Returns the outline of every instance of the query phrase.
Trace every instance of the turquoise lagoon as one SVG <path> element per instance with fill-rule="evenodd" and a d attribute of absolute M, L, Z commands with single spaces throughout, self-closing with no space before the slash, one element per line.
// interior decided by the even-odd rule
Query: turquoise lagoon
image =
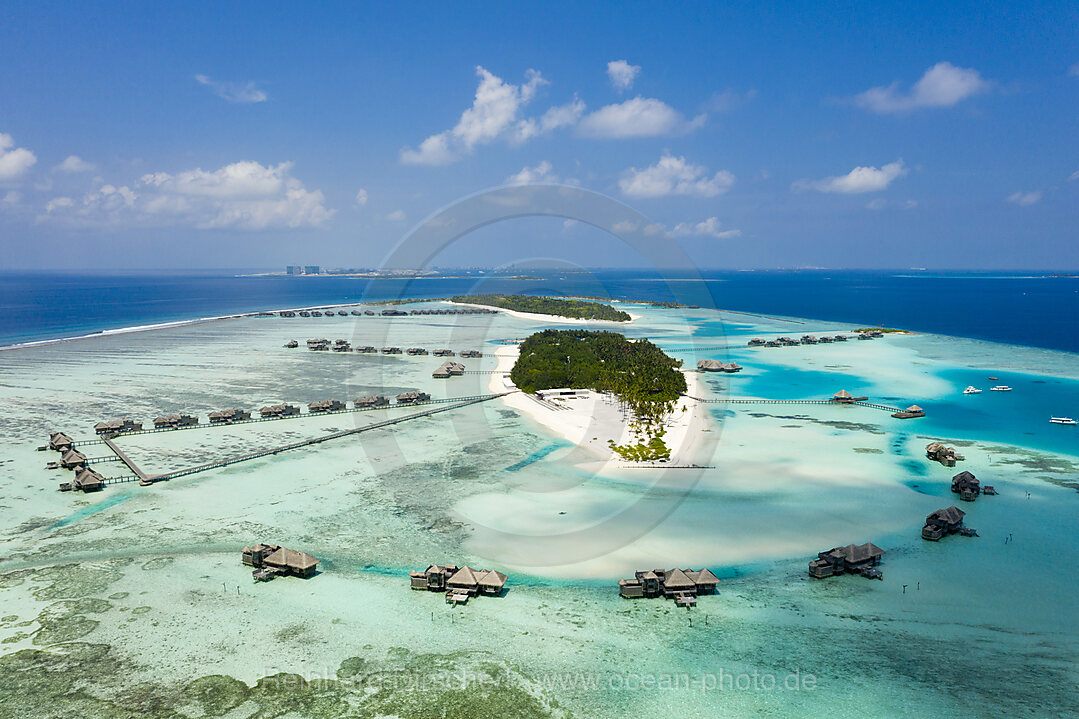
<path fill-rule="evenodd" d="M 835 323 L 631 305 L 639 319 L 625 332 L 651 338 L 693 366 L 700 357 L 730 358 L 747 367 L 743 374 L 702 377 L 709 397 L 821 398 L 845 388 L 886 404 L 921 404 L 930 416 L 907 422 L 872 409 L 823 405 L 711 405 L 703 471 L 670 472 L 658 486 L 650 469 L 616 470 L 598 477 L 578 466 L 575 450 L 498 400 L 146 488 L 122 484 L 88 496 L 57 493 L 63 474 L 42 469 L 50 454 L 35 451 L 52 428 L 83 438 L 101 417 L 127 415 L 147 421 L 161 413 L 221 409 L 421 389 L 441 398 L 485 393 L 490 374 L 431 380 L 434 358 L 326 353 L 282 349 L 287 339 L 346 337 L 356 344 L 492 349 L 544 325 L 510 317 L 336 318 L 242 318 L 0 353 L 1 424 L 7 449 L 0 463 L 0 715 L 23 716 L 606 716 L 674 712 L 684 716 L 1060 716 L 1079 713 L 1077 600 L 1079 430 L 1048 424 L 1049 415 L 1079 415 L 1079 363 L 1074 355 L 930 335 L 896 335 L 869 342 L 763 349 L 744 346 L 754 334 L 822 334 L 851 329 Z M 121 438 L 125 450 L 147 471 L 161 472 L 371 422 L 409 410 L 389 410 Z M 924 445 L 935 438 L 961 448 L 967 468 L 1001 493 L 962 506 L 980 538 L 923 542 L 918 535 L 926 513 L 957 502 L 947 487 L 954 471 L 924 460 Z M 639 567 L 710 566 L 724 581 L 689 613 L 661 600 L 621 600 L 613 581 Z M 450 609 L 439 595 L 408 591 L 407 570 L 452 561 L 500 569 L 512 575 L 505 596 Z M 238 558 L 240 547 L 262 539 L 302 549 L 322 559 L 319 577 L 254 585 Z M 847 576 L 813 582 L 805 563 L 823 548 L 866 540 L 886 549 L 883 583 Z M 990 375 L 1015 388 L 1010 394 L 961 395 L 967 383 L 988 388 Z M 490 356 L 466 362 L 470 369 L 492 369 Z"/>

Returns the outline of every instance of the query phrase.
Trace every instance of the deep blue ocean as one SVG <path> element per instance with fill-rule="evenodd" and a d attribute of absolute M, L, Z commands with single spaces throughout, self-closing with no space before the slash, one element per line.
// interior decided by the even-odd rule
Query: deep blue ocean
<path fill-rule="evenodd" d="M 144 325 L 279 308 L 403 298 L 427 298 L 479 292 L 606 296 L 616 299 L 670 301 L 769 315 L 802 317 L 848 323 L 853 326 L 879 325 L 1079 353 L 1079 277 L 1053 277 L 1046 273 L 931 273 L 904 271 L 703 271 L 698 277 L 652 270 L 602 270 L 585 273 L 529 271 L 529 279 L 492 278 L 481 274 L 418 280 L 371 280 L 341 277 L 239 276 L 245 271 L 189 273 L 0 273 L 0 345 L 61 338 Z"/>

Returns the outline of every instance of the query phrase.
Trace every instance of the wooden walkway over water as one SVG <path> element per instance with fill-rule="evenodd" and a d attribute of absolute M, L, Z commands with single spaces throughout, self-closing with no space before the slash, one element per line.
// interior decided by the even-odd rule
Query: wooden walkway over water
<path fill-rule="evenodd" d="M 902 412 L 900 408 L 874 403 L 862 401 L 848 402 L 843 403 L 828 399 L 775 399 L 753 398 L 715 398 L 705 399 L 686 394 L 685 397 L 703 403 L 734 404 L 775 404 L 798 405 L 814 405 L 861 406 L 886 411 L 891 413 Z"/>
<path fill-rule="evenodd" d="M 286 416 L 261 417 L 231 422 L 211 423 L 201 423 L 194 425 L 156 428 L 120 433 L 112 438 L 125 437 L 189 430 L 226 427 L 249 424 L 328 416 L 389 409 L 432 405 L 490 399 L 506 393 L 496 393 L 439 399 L 403 404 L 393 404 L 376 407 L 357 407 L 331 411 L 317 412 L 309 412 Z M 73 441 L 72 446 L 77 447 L 106 444 L 105 438 L 98 438 L 78 440 Z"/>
<path fill-rule="evenodd" d="M 425 417 L 475 404 L 509 394 L 505 392 L 460 399 L 450 405 L 443 400 L 439 405 L 422 411 L 312 438 L 274 447 L 258 450 L 171 472 L 149 475 L 142 470 L 114 443 L 112 438 L 106 438 L 102 440 L 134 474 L 127 476 L 106 479 L 105 484 L 135 481 L 143 483 L 153 483 L 169 480 L 289 451 L 309 447 L 325 442 L 394 425 L 411 420 Z"/>

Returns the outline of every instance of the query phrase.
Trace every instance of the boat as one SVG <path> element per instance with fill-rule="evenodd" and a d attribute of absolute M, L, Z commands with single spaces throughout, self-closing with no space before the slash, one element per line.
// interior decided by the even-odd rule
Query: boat
<path fill-rule="evenodd" d="M 1050 422 L 1055 424 L 1068 425 L 1075 425 L 1079 424 L 1076 419 L 1065 417 L 1051 417 Z"/>
<path fill-rule="evenodd" d="M 1012 387 L 1005 385 L 998 385 L 990 388 L 991 391 L 1003 392 L 1007 392 L 1012 391 Z"/>
<path fill-rule="evenodd" d="M 997 381 L 999 377 L 991 376 L 987 378 L 992 381 Z"/>
<path fill-rule="evenodd" d="M 963 390 L 963 394 L 975 394 L 980 393 L 983 391 L 973 386 L 969 386 Z"/>

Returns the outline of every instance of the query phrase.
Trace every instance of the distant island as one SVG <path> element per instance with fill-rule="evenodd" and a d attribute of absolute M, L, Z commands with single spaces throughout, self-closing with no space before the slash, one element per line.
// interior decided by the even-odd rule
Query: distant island
<path fill-rule="evenodd" d="M 483 305 L 521 312 L 565 317 L 575 319 L 601 320 L 627 322 L 632 319 L 629 314 L 602 303 L 572 299 L 564 299 L 519 295 L 486 294 L 455 296 L 450 299 L 454 302 Z"/>
<path fill-rule="evenodd" d="M 674 410 L 677 401 L 687 388 L 686 379 L 679 369 L 683 363 L 670 357 L 647 339 L 631 341 L 621 334 L 606 331 L 560 330 L 551 329 L 534 334 L 521 343 L 519 356 L 511 371 L 510 378 L 519 389 L 529 393 L 556 388 L 587 388 L 595 391 L 612 393 L 629 406 L 635 418 L 632 427 L 636 442 L 620 446 L 610 441 L 610 448 L 624 459 L 634 461 L 664 461 L 670 458 L 670 450 L 664 442 L 663 418 Z"/>

